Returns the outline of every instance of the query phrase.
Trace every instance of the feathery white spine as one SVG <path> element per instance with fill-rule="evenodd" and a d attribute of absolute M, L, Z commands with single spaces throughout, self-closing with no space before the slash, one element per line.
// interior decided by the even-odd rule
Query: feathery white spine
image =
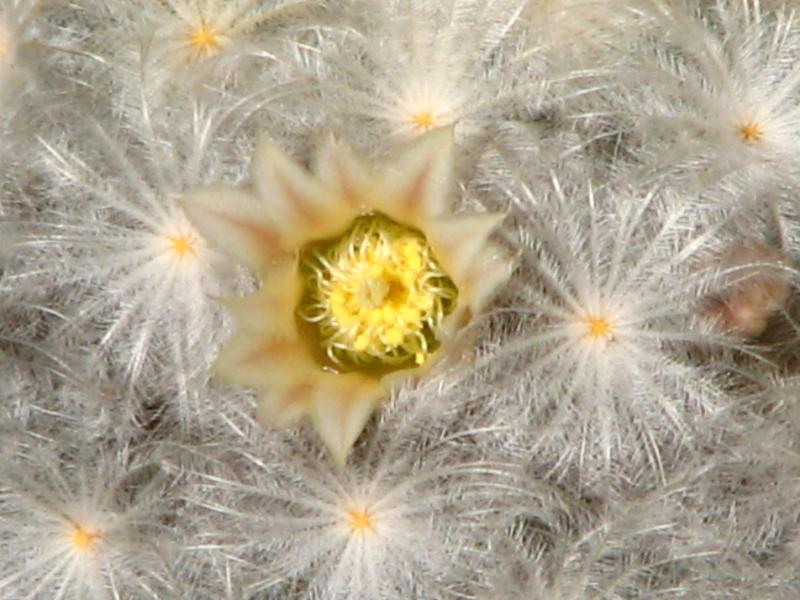
<path fill-rule="evenodd" d="M 134 471 L 123 471 L 120 458 L 107 456 L 82 456 L 76 464 L 58 456 L 51 450 L 29 450 L 17 457 L 6 457 L 0 465 L 2 480 L 0 498 L 0 547 L 0 592 L 8 597 L 23 598 L 46 597 L 61 600 L 67 598 L 108 599 L 135 593 L 150 597 L 167 592 L 165 571 L 155 543 L 159 528 L 157 507 L 162 498 L 158 476 L 150 477 L 129 504 L 120 504 L 120 489 L 127 475 L 133 475 Z M 92 466 L 80 461 L 87 458 Z"/>

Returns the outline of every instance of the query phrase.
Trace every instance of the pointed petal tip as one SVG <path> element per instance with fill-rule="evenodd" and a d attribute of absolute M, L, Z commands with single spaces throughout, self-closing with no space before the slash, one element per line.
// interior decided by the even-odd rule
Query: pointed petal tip
<path fill-rule="evenodd" d="M 484 222 L 486 222 L 490 229 L 493 230 L 497 228 L 507 217 L 509 213 L 508 211 L 492 211 L 494 212 L 479 213 L 478 217 L 481 217 Z"/>
<path fill-rule="evenodd" d="M 321 389 L 319 394 L 312 400 L 311 414 L 313 424 L 322 441 L 328 449 L 334 461 L 342 468 L 346 465 L 347 455 L 365 427 L 370 417 L 382 398 L 385 392 L 380 383 L 360 377 L 350 376 L 335 382 L 328 381 L 334 385 L 328 389 Z"/>
<path fill-rule="evenodd" d="M 359 163 L 360 159 L 359 155 L 355 150 L 353 146 L 346 141 L 340 139 L 335 133 L 331 132 L 326 134 L 318 147 L 314 158 L 315 165 L 325 164 L 336 161 L 339 161 L 346 167 L 350 166 L 352 162 Z"/>
<path fill-rule="evenodd" d="M 440 153 L 444 152 L 449 157 L 454 153 L 455 145 L 455 123 L 430 130 L 415 138 L 407 145 L 408 151 L 418 151 L 422 150 L 431 153 Z"/>
<path fill-rule="evenodd" d="M 350 448 L 339 448 L 327 445 L 328 451 L 329 451 L 335 465 L 341 470 L 345 470 L 347 465 L 347 457 L 349 453 Z"/>
<path fill-rule="evenodd" d="M 258 154 L 260 152 L 267 152 L 273 150 L 279 150 L 267 133 L 262 132 L 257 135 L 255 150 L 255 154 Z"/>
<path fill-rule="evenodd" d="M 485 249 L 482 257 L 477 259 L 476 265 L 471 284 L 474 290 L 469 305 L 475 314 L 482 310 L 497 294 L 510 277 L 516 265 L 516 260 L 501 246 L 490 243 Z"/>
<path fill-rule="evenodd" d="M 322 146 L 328 146 L 328 147 L 341 145 L 342 143 L 341 141 L 334 132 L 328 132 L 324 137 L 323 141 Z"/>
<path fill-rule="evenodd" d="M 470 278 L 477 261 L 495 249 L 489 238 L 505 217 L 506 213 L 492 212 L 488 213 L 461 214 L 449 216 L 432 221 L 427 230 L 428 239 L 434 248 L 437 256 L 450 276 L 458 284 L 463 283 Z"/>
<path fill-rule="evenodd" d="M 455 155 L 454 132 L 452 125 L 427 132 L 400 149 L 399 153 L 389 162 L 380 183 L 381 210 L 397 221 L 417 227 L 424 227 L 425 222 L 432 218 L 446 214 L 455 188 Z"/>

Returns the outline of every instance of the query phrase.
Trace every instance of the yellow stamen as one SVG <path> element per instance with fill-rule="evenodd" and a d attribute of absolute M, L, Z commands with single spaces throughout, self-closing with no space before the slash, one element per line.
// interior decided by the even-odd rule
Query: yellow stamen
<path fill-rule="evenodd" d="M 374 530 L 374 524 L 372 515 L 366 510 L 353 507 L 348 510 L 349 526 L 354 532 L 359 532 L 363 533 L 367 530 Z"/>
<path fill-rule="evenodd" d="M 435 118 L 431 111 L 421 111 L 412 115 L 412 123 L 415 128 L 424 132 L 432 128 L 435 123 Z"/>
<path fill-rule="evenodd" d="M 348 369 L 370 367 L 387 371 L 423 364 L 429 355 L 438 347 L 437 330 L 445 316 L 454 309 L 458 290 L 435 258 L 424 236 L 381 215 L 367 215 L 356 219 L 351 228 L 338 238 L 310 244 L 301 255 L 300 267 L 305 277 L 306 289 L 297 311 L 298 316 L 315 329 L 315 335 L 332 367 Z"/>
<path fill-rule="evenodd" d="M 72 544 L 77 550 L 88 553 L 93 553 L 96 551 L 95 544 L 96 541 L 102 538 L 102 534 L 99 532 L 87 529 L 80 525 L 74 525 L 71 540 Z"/>
<path fill-rule="evenodd" d="M 170 250 L 179 258 L 184 258 L 190 255 L 195 256 L 197 253 L 196 243 L 192 236 L 185 234 L 180 234 L 173 236 L 169 236 L 168 239 L 170 246 Z"/>
<path fill-rule="evenodd" d="M 762 140 L 763 132 L 758 123 L 754 122 L 749 122 L 738 127 L 738 133 L 741 139 L 745 142 L 757 142 Z"/>
<path fill-rule="evenodd" d="M 612 329 L 611 323 L 606 319 L 601 317 L 599 318 L 590 318 L 586 320 L 586 335 L 591 338 L 596 339 L 607 339 L 611 337 Z"/>

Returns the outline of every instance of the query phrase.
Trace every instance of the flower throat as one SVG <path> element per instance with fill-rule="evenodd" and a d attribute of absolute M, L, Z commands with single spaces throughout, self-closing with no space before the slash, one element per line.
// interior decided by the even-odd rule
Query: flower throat
<path fill-rule="evenodd" d="M 435 335 L 441 322 L 455 307 L 458 291 L 435 257 L 426 239 L 420 232 L 397 223 L 381 214 L 359 216 L 342 235 L 332 239 L 313 242 L 305 246 L 300 255 L 299 270 L 305 287 L 295 315 L 311 335 L 315 356 L 327 367 L 340 372 L 369 369 L 379 374 L 420 365 L 441 345 Z"/>

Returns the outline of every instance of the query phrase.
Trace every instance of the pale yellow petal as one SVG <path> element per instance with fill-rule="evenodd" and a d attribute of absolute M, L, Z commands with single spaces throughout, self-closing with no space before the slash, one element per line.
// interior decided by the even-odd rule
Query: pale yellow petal
<path fill-rule="evenodd" d="M 308 413 L 311 400 L 316 392 L 316 385 L 307 379 L 304 381 L 299 381 L 294 385 L 280 389 L 272 389 L 259 397 L 256 416 L 259 423 L 265 427 L 285 428 L 295 426 L 300 419 Z"/>
<path fill-rule="evenodd" d="M 331 202 L 335 203 L 335 209 L 354 215 L 369 213 L 373 208 L 372 203 L 375 197 L 375 184 L 368 168 L 359 157 L 355 154 L 350 146 L 337 140 L 331 135 L 321 147 L 315 159 L 314 171 L 324 186 L 332 191 Z"/>
<path fill-rule="evenodd" d="M 422 229 L 428 220 L 446 213 L 452 199 L 451 195 L 454 189 L 454 151 L 453 128 L 447 127 L 430 131 L 418 138 L 407 147 L 397 159 L 387 166 L 387 171 L 381 182 L 379 192 L 375 200 L 375 207 L 396 221 Z"/>
<path fill-rule="evenodd" d="M 312 423 L 337 464 L 343 467 L 350 449 L 362 431 L 370 416 L 387 392 L 378 380 L 355 374 L 326 374 L 310 406 Z"/>
<path fill-rule="evenodd" d="M 213 368 L 216 375 L 228 383 L 266 390 L 276 386 L 286 386 L 301 378 L 303 374 L 314 368 L 314 364 L 308 354 L 306 344 L 295 336 L 268 336 L 256 335 L 252 332 L 237 332 L 221 350 Z"/>
<path fill-rule="evenodd" d="M 514 262 L 502 248 L 490 243 L 481 253 L 467 277 L 462 289 L 458 291 L 464 296 L 459 298 L 459 302 L 465 302 L 470 308 L 473 314 L 477 314 L 488 303 L 491 298 L 509 278 L 514 266 Z"/>
<path fill-rule="evenodd" d="M 273 335 L 295 331 L 294 313 L 302 293 L 302 283 L 295 262 L 275 266 L 267 273 L 260 289 L 255 293 L 240 297 L 226 298 L 222 301 L 235 317 L 240 329 L 260 335 Z"/>
<path fill-rule="evenodd" d="M 188 218 L 202 236 L 211 244 L 219 250 L 259 271 L 263 271 L 273 262 L 286 259 L 290 254 L 274 223 L 255 202 L 252 196 L 237 188 L 222 184 L 214 184 L 185 192 L 181 200 L 181 204 Z"/>
<path fill-rule="evenodd" d="M 457 287 L 467 279 L 477 260 L 487 246 L 490 235 L 503 219 L 505 215 L 501 213 L 483 213 L 481 214 L 457 215 L 435 220 L 429 223 L 425 230 L 425 234 L 437 258 Z"/>
<path fill-rule="evenodd" d="M 258 195 L 266 210 L 279 222 L 285 235 L 290 236 L 296 246 L 309 240 L 328 237 L 343 230 L 352 218 L 354 214 L 352 210 L 347 210 L 347 205 L 339 201 L 337 190 L 327 188 L 319 183 L 309 172 L 266 139 L 262 138 L 258 143 L 251 166 L 251 176 Z"/>

